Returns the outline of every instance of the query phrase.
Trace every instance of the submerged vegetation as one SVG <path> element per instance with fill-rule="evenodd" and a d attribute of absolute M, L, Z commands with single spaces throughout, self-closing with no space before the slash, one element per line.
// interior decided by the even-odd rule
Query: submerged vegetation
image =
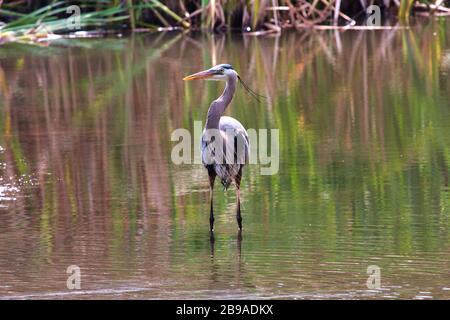
<path fill-rule="evenodd" d="M 354 26 L 363 23 L 367 15 L 367 8 L 372 5 L 378 5 L 384 18 L 397 17 L 406 24 L 410 15 L 430 15 L 441 16 L 450 15 L 450 1 L 446 0 L 302 0 L 169 0 L 125 0 L 75 1 L 69 0 L 61 1 L 49 0 L 29 1 L 25 0 L 7 1 L 0 0 L 0 43 L 15 41 L 26 41 L 37 42 L 54 39 L 53 34 L 70 33 L 74 30 L 68 20 L 74 13 L 67 8 L 76 4 L 80 10 L 77 30 L 126 30 L 139 31 L 169 29 L 210 30 L 214 31 L 235 30 L 258 34 L 277 33 L 286 28 L 305 28 Z"/>

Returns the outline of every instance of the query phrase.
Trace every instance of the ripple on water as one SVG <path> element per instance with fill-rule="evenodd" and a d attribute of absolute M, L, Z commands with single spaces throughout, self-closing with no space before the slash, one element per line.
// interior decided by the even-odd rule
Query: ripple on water
<path fill-rule="evenodd" d="M 16 200 L 16 197 L 20 190 L 19 186 L 23 184 L 25 181 L 29 181 L 25 177 L 17 179 L 10 178 L 9 180 L 5 179 L 2 177 L 0 177 L 0 208 L 7 208 L 7 202 L 14 201 Z"/>
<path fill-rule="evenodd" d="M 17 200 L 16 199 L 14 196 L 14 194 L 18 192 L 20 190 L 16 187 L 14 187 L 10 185 L 0 185 L 0 208 L 6 208 L 7 206 L 4 202 Z M 1 184 L 1 180 L 0 182 Z"/>

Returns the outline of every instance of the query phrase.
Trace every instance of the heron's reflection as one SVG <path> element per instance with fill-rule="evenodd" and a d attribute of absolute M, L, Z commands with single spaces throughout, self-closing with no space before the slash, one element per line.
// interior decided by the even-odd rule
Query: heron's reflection
<path fill-rule="evenodd" d="M 238 256 L 239 266 L 241 261 L 242 245 L 242 230 L 239 229 L 238 231 L 237 238 L 237 248 Z"/>
<path fill-rule="evenodd" d="M 242 249 L 242 238 L 243 240 L 242 234 L 242 230 L 238 230 L 237 237 L 237 251 L 238 255 L 237 255 L 239 263 L 240 263 L 241 259 Z M 210 231 L 210 238 L 209 236 L 210 244 L 210 254 L 211 258 L 214 258 L 215 250 L 215 239 L 214 232 L 212 231 Z"/>
<path fill-rule="evenodd" d="M 211 258 L 214 258 L 215 245 L 215 241 L 214 232 L 212 231 L 210 231 L 210 252 Z"/>

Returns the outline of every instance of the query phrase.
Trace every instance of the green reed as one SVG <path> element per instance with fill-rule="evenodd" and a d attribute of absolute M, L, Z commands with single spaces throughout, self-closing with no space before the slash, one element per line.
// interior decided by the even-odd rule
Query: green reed
<path fill-rule="evenodd" d="M 436 13 L 448 13 L 445 0 L 437 7 L 432 5 L 430 1 L 424 1 L 402 0 L 397 3 L 392 0 L 387 8 L 383 1 L 377 0 L 360 4 L 355 1 L 345 0 L 340 1 L 332 0 L 274 0 L 268 1 L 254 0 L 250 1 L 238 0 L 207 0 L 195 1 L 191 0 L 181 1 L 170 0 L 166 1 L 154 0 L 127 0 L 77 1 L 69 0 L 57 1 L 53 0 L 32 2 L 18 1 L 10 3 L 6 2 L 0 5 L 0 18 L 4 23 L 0 30 L 0 39 L 22 36 L 36 33 L 36 29 L 41 27 L 40 33 L 55 32 L 63 33 L 72 31 L 67 26 L 67 7 L 71 5 L 79 5 L 81 10 L 80 25 L 83 30 L 96 28 L 111 29 L 124 28 L 134 30 L 143 28 L 150 29 L 156 29 L 161 27 L 172 28 L 222 30 L 229 29 L 249 30 L 263 32 L 278 32 L 284 28 L 299 28 L 312 27 L 318 25 L 348 24 L 352 18 L 359 19 L 365 16 L 365 8 L 371 3 L 380 5 L 383 11 L 397 11 L 399 19 L 404 22 L 408 22 L 408 17 L 416 11 L 420 11 L 422 15 Z"/>

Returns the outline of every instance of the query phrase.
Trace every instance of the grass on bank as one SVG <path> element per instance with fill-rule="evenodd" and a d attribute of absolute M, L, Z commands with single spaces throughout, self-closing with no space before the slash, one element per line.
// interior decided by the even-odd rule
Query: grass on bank
<path fill-rule="evenodd" d="M 239 29 L 245 32 L 252 32 L 260 34 L 278 32 L 287 28 L 337 28 L 343 25 L 354 26 L 366 16 L 366 9 L 372 4 L 379 5 L 384 15 L 395 15 L 404 23 L 408 23 L 409 15 L 450 15 L 449 1 L 443 0 L 310 0 L 174 0 L 133 0 L 41 1 L 32 2 L 25 0 L 6 2 L 0 1 L 0 44 L 13 41 L 22 42 L 44 42 L 55 37 L 54 33 L 60 34 L 72 32 L 70 20 L 74 11 L 68 11 L 69 6 L 76 5 L 80 7 L 79 24 L 80 30 L 108 30 L 112 29 L 141 30 L 156 30 L 162 28 L 202 29 L 215 30 Z"/>

